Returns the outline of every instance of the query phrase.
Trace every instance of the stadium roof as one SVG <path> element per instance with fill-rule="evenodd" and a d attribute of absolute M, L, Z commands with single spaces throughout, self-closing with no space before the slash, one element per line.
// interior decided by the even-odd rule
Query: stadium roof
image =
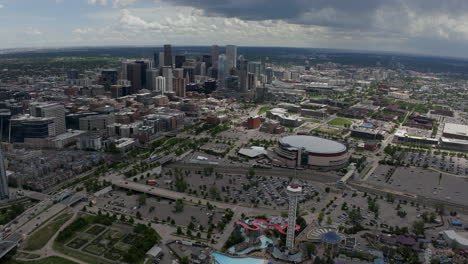
<path fill-rule="evenodd" d="M 280 144 L 299 149 L 303 148 L 308 152 L 324 154 L 330 154 L 343 152 L 347 150 L 347 147 L 343 144 L 335 141 L 313 136 L 298 135 L 296 136 L 288 136 L 284 137 L 280 140 Z"/>

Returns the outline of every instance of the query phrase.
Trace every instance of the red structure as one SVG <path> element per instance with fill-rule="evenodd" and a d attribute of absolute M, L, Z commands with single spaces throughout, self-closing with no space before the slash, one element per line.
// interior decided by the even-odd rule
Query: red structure
<path fill-rule="evenodd" d="M 249 117 L 242 125 L 248 129 L 256 129 L 260 127 L 261 123 L 260 117 L 258 116 L 254 116 L 256 117 Z"/>
<path fill-rule="evenodd" d="M 156 185 L 157 184 L 156 180 L 147 180 L 146 183 L 148 185 Z"/>
<path fill-rule="evenodd" d="M 277 229 L 280 233 L 285 234 L 288 226 L 287 222 L 281 226 L 277 224 L 271 224 L 265 220 L 261 219 L 256 219 L 254 220 L 248 224 L 247 224 L 242 221 L 237 221 L 237 225 L 238 224 L 245 228 L 249 230 L 259 230 L 263 227 L 257 223 L 259 223 L 263 225 L 269 230 Z M 295 230 L 297 231 L 301 228 L 300 226 L 296 224 L 295 226 Z"/>

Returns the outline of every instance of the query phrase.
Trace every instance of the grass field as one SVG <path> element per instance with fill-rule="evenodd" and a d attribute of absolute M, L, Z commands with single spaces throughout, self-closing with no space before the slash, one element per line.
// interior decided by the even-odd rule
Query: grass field
<path fill-rule="evenodd" d="M 327 134 L 335 136 L 338 136 L 342 134 L 342 131 L 338 129 L 326 127 L 321 127 L 323 126 L 316 128 L 311 131 L 311 133 L 315 131 L 318 132 Z"/>
<path fill-rule="evenodd" d="M 261 107 L 258 112 L 258 115 L 261 115 L 265 113 L 270 110 L 271 110 L 271 107 L 263 106 L 265 107 Z"/>
<path fill-rule="evenodd" d="M 54 250 L 56 250 L 63 254 L 67 255 L 80 260 L 87 263 L 96 263 L 107 264 L 111 264 L 111 262 L 105 261 L 101 259 L 79 251 L 66 248 L 65 246 L 55 241 L 53 246 Z"/>
<path fill-rule="evenodd" d="M 308 118 L 306 118 L 305 121 L 311 123 L 319 123 L 320 121 L 320 120 Z"/>
<path fill-rule="evenodd" d="M 38 260 L 27 261 L 9 260 L 4 263 L 5 264 L 76 264 L 76 262 L 71 261 L 67 259 L 55 256 L 50 256 L 52 257 L 48 257 Z"/>
<path fill-rule="evenodd" d="M 336 118 L 328 122 L 329 125 L 338 126 L 343 126 L 343 127 L 352 125 L 353 122 L 350 120 L 343 118 Z"/>
<path fill-rule="evenodd" d="M 30 236 L 26 242 L 25 250 L 36 250 L 40 249 L 46 245 L 51 238 L 60 228 L 63 224 L 69 220 L 73 216 L 70 214 L 63 214 L 54 219 L 47 225 L 37 230 Z"/>

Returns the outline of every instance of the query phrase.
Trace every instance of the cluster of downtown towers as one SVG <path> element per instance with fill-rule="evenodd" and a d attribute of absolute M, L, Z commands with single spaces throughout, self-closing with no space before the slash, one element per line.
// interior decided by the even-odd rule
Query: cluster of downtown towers
<path fill-rule="evenodd" d="M 171 93 L 177 96 L 184 97 L 186 92 L 196 92 L 209 94 L 218 89 L 232 92 L 243 93 L 254 91 L 257 81 L 264 79 L 263 83 L 271 82 L 273 71 L 269 68 L 265 70 L 266 75 L 264 75 L 262 63 L 257 61 L 246 61 L 243 56 L 237 56 L 237 47 L 233 45 L 227 45 L 224 49 L 225 53 L 220 54 L 221 48 L 216 45 L 212 46 L 210 54 L 197 56 L 173 55 L 172 45 L 164 45 L 163 52 L 155 53 L 152 60 L 123 61 L 121 74 L 120 89 L 127 87 L 127 89 L 115 91 L 116 96 L 123 96 L 134 93 L 138 93 L 142 89 L 158 92 L 162 95 Z M 113 85 L 119 77 L 115 71 L 109 71 L 106 77 L 106 71 L 102 71 L 103 78 L 109 80 Z"/>

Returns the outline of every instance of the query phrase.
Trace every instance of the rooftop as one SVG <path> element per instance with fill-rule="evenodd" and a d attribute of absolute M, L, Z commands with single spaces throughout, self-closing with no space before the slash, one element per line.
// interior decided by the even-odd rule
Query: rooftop
<path fill-rule="evenodd" d="M 343 144 L 335 141 L 313 136 L 297 135 L 295 136 L 286 136 L 279 140 L 280 144 L 294 148 L 299 149 L 304 148 L 306 151 L 315 153 L 326 154 L 330 154 L 343 152 L 347 150 L 347 147 Z"/>
<path fill-rule="evenodd" d="M 451 123 L 446 123 L 443 131 L 444 133 L 460 135 L 461 136 L 468 136 L 468 125 L 457 124 Z"/>

